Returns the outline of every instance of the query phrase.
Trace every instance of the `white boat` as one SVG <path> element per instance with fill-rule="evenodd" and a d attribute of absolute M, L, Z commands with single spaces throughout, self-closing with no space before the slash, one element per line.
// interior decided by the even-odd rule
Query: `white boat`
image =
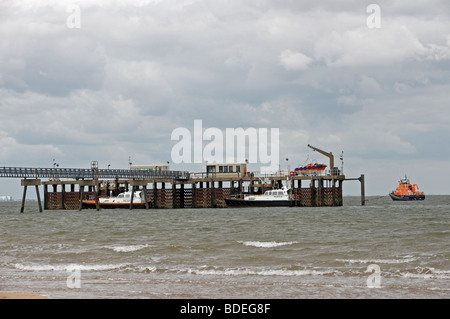
<path fill-rule="evenodd" d="M 102 197 L 98 199 L 99 205 L 102 208 L 130 208 L 131 200 L 131 191 L 118 194 L 118 196 L 114 197 Z M 144 195 L 143 191 L 134 191 L 133 203 L 132 208 L 146 208 L 145 202 Z M 86 208 L 96 208 L 96 203 L 95 199 L 87 199 L 82 201 L 83 207 Z M 151 203 L 149 201 L 148 206 L 151 207 Z"/>
<path fill-rule="evenodd" d="M 243 199 L 235 198 L 226 198 L 225 201 L 228 207 L 267 207 L 288 206 L 290 207 L 295 205 L 295 201 L 292 197 L 291 191 L 285 185 L 281 189 L 267 190 L 264 194 L 260 195 L 246 195 Z"/>

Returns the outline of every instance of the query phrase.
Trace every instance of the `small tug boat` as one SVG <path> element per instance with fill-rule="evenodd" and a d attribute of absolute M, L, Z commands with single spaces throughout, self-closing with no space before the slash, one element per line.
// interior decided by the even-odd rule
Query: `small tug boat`
<path fill-rule="evenodd" d="M 228 207 L 283 207 L 290 207 L 295 206 L 295 201 L 292 197 L 291 192 L 285 185 L 280 189 L 270 190 L 266 191 L 263 195 L 246 195 L 243 199 L 235 198 L 225 198 L 225 201 Z"/>
<path fill-rule="evenodd" d="M 419 188 L 417 184 L 411 184 L 409 179 L 405 176 L 405 178 L 403 178 L 399 181 L 399 185 L 397 187 L 395 191 L 393 191 L 389 194 L 391 198 L 395 201 L 403 201 L 420 200 L 424 200 L 425 196 L 423 192 L 419 192 L 418 190 Z"/>
<path fill-rule="evenodd" d="M 121 193 L 116 197 L 104 197 L 98 198 L 100 208 L 130 208 L 131 198 L 131 191 Z M 132 208 L 146 208 L 143 191 L 135 191 L 134 195 Z M 87 199 L 82 201 L 83 208 L 96 208 L 96 203 L 95 199 Z M 151 207 L 151 203 L 149 201 L 148 206 Z"/>

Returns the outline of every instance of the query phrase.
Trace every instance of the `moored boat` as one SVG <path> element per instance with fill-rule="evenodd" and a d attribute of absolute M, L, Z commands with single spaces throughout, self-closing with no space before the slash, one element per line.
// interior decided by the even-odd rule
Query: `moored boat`
<path fill-rule="evenodd" d="M 263 195 L 247 195 L 242 198 L 225 198 L 225 201 L 228 207 L 290 207 L 295 206 L 295 201 L 292 197 L 291 192 L 285 185 L 280 189 L 270 190 L 266 191 Z"/>
<path fill-rule="evenodd" d="M 130 208 L 131 200 L 131 191 L 122 193 L 115 197 L 102 197 L 98 199 L 98 201 L 100 208 Z M 146 208 L 146 205 L 143 191 L 135 191 L 134 194 L 132 207 L 133 209 L 138 208 Z M 95 199 L 87 199 L 82 201 L 83 208 L 96 208 L 96 203 Z M 151 202 L 148 202 L 148 207 L 151 207 Z"/>
<path fill-rule="evenodd" d="M 406 201 L 419 200 L 423 200 L 425 199 L 425 195 L 423 192 L 419 192 L 419 188 L 417 184 L 411 184 L 409 179 L 406 176 L 400 180 L 398 185 L 395 191 L 393 191 L 389 194 L 393 201 Z"/>

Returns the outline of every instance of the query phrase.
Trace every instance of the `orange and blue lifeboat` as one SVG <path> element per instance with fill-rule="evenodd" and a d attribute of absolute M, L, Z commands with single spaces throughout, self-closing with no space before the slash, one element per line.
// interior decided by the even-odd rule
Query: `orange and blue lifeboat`
<path fill-rule="evenodd" d="M 302 173 L 312 171 L 322 171 L 326 169 L 327 165 L 320 163 L 316 163 L 312 164 L 312 163 L 307 165 L 295 168 L 295 172 L 298 173 Z"/>
<path fill-rule="evenodd" d="M 396 189 L 389 194 L 393 201 L 405 201 L 420 200 L 424 200 L 426 195 L 422 192 L 417 191 L 419 188 L 417 184 L 411 184 L 408 178 L 405 175 L 405 178 L 401 179 L 399 182 L 399 184 Z"/>

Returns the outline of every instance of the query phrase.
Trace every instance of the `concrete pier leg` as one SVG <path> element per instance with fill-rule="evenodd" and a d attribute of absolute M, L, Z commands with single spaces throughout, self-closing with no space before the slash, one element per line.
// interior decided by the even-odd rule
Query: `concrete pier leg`
<path fill-rule="evenodd" d="M 157 194 L 158 194 L 157 190 L 158 184 L 155 180 L 153 183 L 153 207 L 155 208 L 159 208 L 159 202 L 157 198 Z"/>
<path fill-rule="evenodd" d="M 147 194 L 147 189 L 146 185 L 143 186 L 143 190 L 145 205 L 146 209 L 149 209 Z"/>
<path fill-rule="evenodd" d="M 173 180 L 171 184 L 171 186 L 172 190 L 171 188 L 172 196 L 172 208 L 179 208 L 177 204 L 177 190 L 176 185 Z"/>
<path fill-rule="evenodd" d="M 132 210 L 134 197 L 135 187 L 136 186 L 132 185 L 131 190 L 131 194 L 130 205 L 129 209 Z"/>
<path fill-rule="evenodd" d="M 39 211 L 42 212 L 43 210 L 42 211 L 42 206 L 39 192 L 39 188 L 38 185 L 35 185 L 37 199 L 38 201 Z"/>
<path fill-rule="evenodd" d="M 79 211 L 83 210 L 82 209 L 82 203 L 84 195 L 84 185 L 81 185 L 80 183 L 79 188 L 79 195 L 80 193 L 79 200 L 80 200 L 79 205 Z"/>
<path fill-rule="evenodd" d="M 42 207 L 40 203 L 40 199 L 38 189 L 37 187 L 42 184 L 40 179 L 24 179 L 21 181 L 21 185 L 24 186 L 23 196 L 22 199 L 21 208 L 20 212 L 23 213 L 24 211 L 26 198 L 27 188 L 29 186 L 36 186 L 36 188 L 38 196 L 40 212 L 42 212 Z"/>
<path fill-rule="evenodd" d="M 197 187 L 195 182 L 193 183 L 192 184 L 192 208 L 196 208 L 197 202 Z"/>
<path fill-rule="evenodd" d="M 48 185 L 46 184 L 44 184 L 44 210 L 47 210 L 48 208 Z"/>
<path fill-rule="evenodd" d="M 61 184 L 62 190 L 62 207 L 65 211 L 66 207 L 65 202 L 66 198 L 65 189 L 65 184 L 63 184 L 65 183 Z"/>
<path fill-rule="evenodd" d="M 211 201 L 210 203 L 211 207 L 215 208 L 216 207 L 215 188 L 215 182 L 213 181 L 211 181 L 211 187 L 210 191 L 211 197 Z"/>
<path fill-rule="evenodd" d="M 332 205 L 333 207 L 337 205 L 336 202 L 336 194 L 335 196 L 336 191 L 335 182 L 336 182 L 333 178 L 332 185 Z"/>
<path fill-rule="evenodd" d="M 238 182 L 238 188 L 239 194 L 239 198 L 243 198 L 243 181 L 241 178 Z"/>
<path fill-rule="evenodd" d="M 185 208 L 185 196 L 184 183 L 181 183 L 180 186 L 180 208 Z"/>
<path fill-rule="evenodd" d="M 21 205 L 21 209 L 20 212 L 23 213 L 24 211 L 26 196 L 27 189 L 27 185 L 24 186 L 22 201 Z"/>

